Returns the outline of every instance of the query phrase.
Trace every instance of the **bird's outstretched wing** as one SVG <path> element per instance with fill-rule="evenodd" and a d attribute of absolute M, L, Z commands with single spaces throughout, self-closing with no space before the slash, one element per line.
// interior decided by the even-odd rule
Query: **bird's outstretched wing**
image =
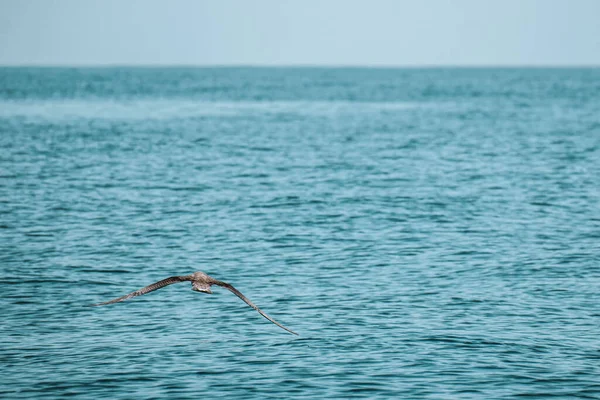
<path fill-rule="evenodd" d="M 186 276 L 173 276 L 157 282 L 152 284 L 133 292 L 118 298 L 105 302 L 94 304 L 91 306 L 97 306 L 111 304 L 127 300 L 134 297 L 140 296 L 164 287 L 172 284 L 191 280 Z"/>
<path fill-rule="evenodd" d="M 265 318 L 276 325 L 285 330 L 295 335 L 299 334 L 289 329 L 277 322 L 265 313 L 254 304 L 245 296 L 239 291 L 231 285 L 225 282 L 214 280 L 213 284 L 220 286 L 232 292 L 233 293 L 251 307 L 257 311 Z"/>

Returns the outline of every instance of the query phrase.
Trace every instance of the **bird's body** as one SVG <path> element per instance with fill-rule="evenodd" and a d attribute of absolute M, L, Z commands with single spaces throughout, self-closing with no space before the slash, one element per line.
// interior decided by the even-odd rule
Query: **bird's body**
<path fill-rule="evenodd" d="M 225 282 L 220 281 L 213 278 L 203 272 L 198 271 L 190 275 L 182 276 L 173 276 L 154 283 L 136 291 L 115 299 L 93 305 L 96 306 L 111 304 L 127 300 L 134 297 L 140 296 L 159 289 L 172 284 L 181 282 L 190 281 L 192 285 L 192 290 L 209 294 L 212 294 L 211 286 L 214 285 L 220 286 L 232 292 L 247 304 L 261 314 L 265 318 L 276 325 L 293 334 L 298 335 L 297 333 L 287 328 L 274 320 L 262 311 L 240 292 L 231 285 Z"/>

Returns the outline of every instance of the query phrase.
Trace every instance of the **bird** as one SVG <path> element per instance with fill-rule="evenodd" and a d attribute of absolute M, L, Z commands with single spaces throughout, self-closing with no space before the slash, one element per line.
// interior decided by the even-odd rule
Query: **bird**
<path fill-rule="evenodd" d="M 112 304 L 128 300 L 134 297 L 140 296 L 162 288 L 169 285 L 182 282 L 191 281 L 192 289 L 194 291 L 210 294 L 212 294 L 211 286 L 216 285 L 224 288 L 230 291 L 268 320 L 286 331 L 295 335 L 299 334 L 277 322 L 265 313 L 232 285 L 228 283 L 215 279 L 203 272 L 198 271 L 190 275 L 182 276 L 173 276 L 159 281 L 123 296 L 109 301 L 93 304 L 91 306 L 99 306 Z"/>

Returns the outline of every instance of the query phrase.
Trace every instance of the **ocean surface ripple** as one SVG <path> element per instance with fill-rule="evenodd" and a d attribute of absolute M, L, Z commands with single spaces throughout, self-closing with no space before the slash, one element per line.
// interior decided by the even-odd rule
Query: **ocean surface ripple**
<path fill-rule="evenodd" d="M 0 238 L 1 298 L 0 397 L 5 398 L 237 398 L 383 398 L 480 399 L 528 397 L 600 398 L 600 69 L 98 68 L 0 68 Z M 268 322 L 227 291 L 216 289 L 213 295 L 192 292 L 188 284 L 173 285 L 127 302 L 98 308 L 85 306 L 117 297 L 169 276 L 188 274 L 199 269 L 233 284 L 266 312 L 301 335 L 296 338 Z"/>

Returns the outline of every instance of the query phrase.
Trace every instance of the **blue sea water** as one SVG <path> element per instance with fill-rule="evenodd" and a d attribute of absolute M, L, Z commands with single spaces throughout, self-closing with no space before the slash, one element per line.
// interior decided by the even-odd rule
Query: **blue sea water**
<path fill-rule="evenodd" d="M 1 68 L 0 73 L 0 239 L 1 297 L 0 397 L 9 399 L 74 397 L 84 399 L 179 398 L 425 398 L 429 399 L 562 398 L 600 398 L 600 69 L 578 69 L 86 68 Z M 200 270 L 231 283 L 271 316 L 301 335 L 295 337 L 272 324 L 227 291 L 217 288 L 212 295 L 193 292 L 188 284 L 173 285 L 127 302 L 101 307 L 85 306 L 112 299 L 164 278 Z"/>

